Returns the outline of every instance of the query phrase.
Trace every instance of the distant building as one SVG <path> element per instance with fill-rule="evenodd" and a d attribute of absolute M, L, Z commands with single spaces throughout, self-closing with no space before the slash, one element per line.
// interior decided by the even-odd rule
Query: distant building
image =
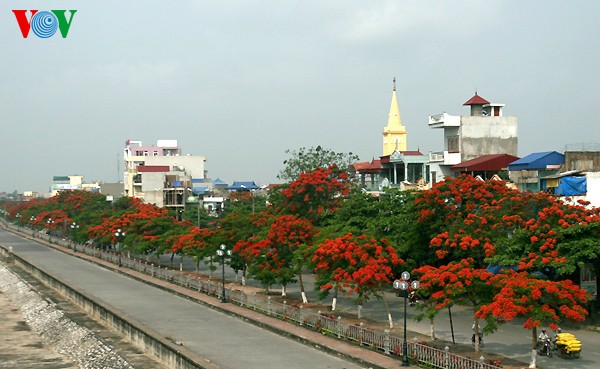
<path fill-rule="evenodd" d="M 513 162 L 508 165 L 509 177 L 516 186 L 519 191 L 539 192 L 541 190 L 545 190 L 551 187 L 556 187 L 558 183 L 557 177 L 548 177 L 558 173 L 565 160 L 564 155 L 555 151 L 533 153 Z"/>
<path fill-rule="evenodd" d="M 113 200 L 124 196 L 124 184 L 122 183 L 100 183 L 100 192 L 108 198 Z"/>
<path fill-rule="evenodd" d="M 91 192 L 100 192 L 100 187 L 98 183 L 85 183 L 83 180 L 84 177 L 80 175 L 72 175 L 68 176 L 53 176 L 53 182 L 50 189 L 50 196 L 54 196 L 57 195 L 59 191 L 70 190 L 83 190 Z"/>
<path fill-rule="evenodd" d="M 470 116 L 453 116 L 445 113 L 429 116 L 429 127 L 443 130 L 444 152 L 430 152 L 429 157 L 429 177 L 431 184 L 440 181 L 448 176 L 453 177 L 452 166 L 486 155 L 497 154 L 507 154 L 517 157 L 518 145 L 517 118 L 513 116 L 504 116 L 503 111 L 504 104 L 491 103 L 475 93 L 473 97 L 462 105 L 470 107 Z"/>
<path fill-rule="evenodd" d="M 254 181 L 233 181 L 235 182 L 231 185 L 227 187 L 227 190 L 232 191 L 249 191 L 256 190 L 260 189 L 260 185 L 259 187 Z"/>
<path fill-rule="evenodd" d="M 150 146 L 143 146 L 141 141 L 135 141 L 127 140 L 124 152 L 125 169 L 124 176 L 124 189 L 126 196 L 139 198 L 148 203 L 153 203 L 160 207 L 184 208 L 187 198 L 193 194 L 193 185 L 200 182 L 206 178 L 205 166 L 206 158 L 201 156 L 182 155 L 182 151 L 177 144 L 177 140 L 158 140 L 156 145 Z"/>

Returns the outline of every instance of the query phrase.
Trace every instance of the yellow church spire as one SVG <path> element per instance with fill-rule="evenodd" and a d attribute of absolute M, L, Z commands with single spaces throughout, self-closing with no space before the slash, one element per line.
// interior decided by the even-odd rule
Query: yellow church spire
<path fill-rule="evenodd" d="M 383 156 L 389 155 L 395 151 L 393 150 L 403 151 L 407 151 L 407 135 L 406 128 L 402 125 L 396 91 L 396 77 L 393 80 L 393 88 L 392 97 L 387 126 L 383 129 Z"/>

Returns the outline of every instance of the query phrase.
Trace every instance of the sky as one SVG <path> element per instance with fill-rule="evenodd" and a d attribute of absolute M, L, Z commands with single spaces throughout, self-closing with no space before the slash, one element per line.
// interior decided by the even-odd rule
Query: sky
<path fill-rule="evenodd" d="M 13 0 L 0 2 L 0 117 L 4 155 L 0 155 L 0 191 L 48 191 L 54 176 L 83 175 L 86 182 L 122 182 L 122 151 L 128 138 L 151 145 L 162 139 L 176 139 L 184 154 L 205 156 L 208 177 L 227 181 L 255 181 L 260 184 L 276 183 L 288 151 L 320 145 L 337 152 L 353 152 L 366 162 L 382 155 L 382 132 L 387 123 L 394 77 L 402 121 L 408 132 L 408 150 L 443 151 L 443 132 L 428 127 L 428 116 L 445 112 L 454 115 L 469 115 L 469 108 L 461 105 L 476 93 L 491 102 L 506 104 L 503 112 L 518 118 L 519 156 L 541 151 L 563 151 L 568 144 L 600 142 L 600 124 L 591 118 L 600 99 L 600 21 L 600 1 L 588 0 L 574 2 L 539 0 L 441 0 L 221 1 L 188 0 L 166 1 Z M 24 39 L 12 10 L 77 9 L 65 39 L 58 30 L 52 38 L 39 38 L 32 32 Z"/>

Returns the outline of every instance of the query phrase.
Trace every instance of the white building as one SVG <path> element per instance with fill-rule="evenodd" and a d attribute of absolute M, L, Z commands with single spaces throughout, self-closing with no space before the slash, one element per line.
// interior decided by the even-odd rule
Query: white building
<path fill-rule="evenodd" d="M 176 140 L 158 140 L 156 145 L 150 146 L 143 146 L 141 141 L 135 141 L 127 140 L 124 152 L 125 167 L 124 178 L 124 190 L 126 196 L 139 198 L 148 203 L 153 203 L 160 207 L 185 207 L 186 198 L 191 195 L 194 180 L 203 180 L 206 176 L 205 166 L 206 159 L 202 156 L 182 155 L 182 151 L 178 146 Z"/>
<path fill-rule="evenodd" d="M 517 156 L 518 146 L 517 118 L 513 116 L 504 116 L 502 109 L 505 104 L 493 104 L 476 94 L 462 105 L 470 106 L 470 116 L 453 116 L 446 113 L 430 116 L 428 125 L 432 128 L 443 129 L 444 151 L 440 152 L 430 152 L 429 157 L 429 178 L 431 183 L 442 181 L 446 177 L 453 176 L 451 169 L 453 165 L 485 155 L 498 154 L 506 154 Z"/>

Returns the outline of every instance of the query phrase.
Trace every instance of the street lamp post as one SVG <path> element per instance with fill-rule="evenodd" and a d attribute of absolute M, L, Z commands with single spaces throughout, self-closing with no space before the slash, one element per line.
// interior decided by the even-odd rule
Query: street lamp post
<path fill-rule="evenodd" d="M 409 366 L 407 338 L 407 305 L 409 285 L 414 291 L 420 287 L 420 282 L 417 280 L 410 282 L 410 272 L 404 271 L 401 275 L 401 279 L 393 281 L 393 286 L 395 289 L 403 291 L 404 303 L 404 315 L 403 320 L 404 326 L 403 343 L 402 366 Z"/>
<path fill-rule="evenodd" d="M 53 219 L 52 220 L 51 218 L 47 220 L 47 222 L 49 230 L 49 234 L 50 242 L 52 242 L 52 232 L 53 224 L 55 223 Z"/>
<path fill-rule="evenodd" d="M 77 228 L 78 229 L 80 226 L 75 222 L 73 222 L 70 226 L 72 230 L 72 234 L 71 238 L 72 238 L 71 240 L 73 243 L 74 252 L 77 252 L 77 244 L 75 240 L 74 239 L 74 234 Z"/>
<path fill-rule="evenodd" d="M 225 244 L 221 244 L 217 250 L 216 252 L 219 257 L 221 258 L 222 272 L 222 291 L 221 302 L 225 303 L 227 301 L 225 293 L 225 259 L 226 257 L 230 257 L 232 254 L 232 250 L 228 249 L 227 248 Z"/>
<path fill-rule="evenodd" d="M 125 236 L 125 232 L 123 231 L 119 228 L 115 233 L 116 241 L 117 241 L 116 245 L 118 253 L 118 266 L 122 268 L 121 251 L 120 239 Z"/>

